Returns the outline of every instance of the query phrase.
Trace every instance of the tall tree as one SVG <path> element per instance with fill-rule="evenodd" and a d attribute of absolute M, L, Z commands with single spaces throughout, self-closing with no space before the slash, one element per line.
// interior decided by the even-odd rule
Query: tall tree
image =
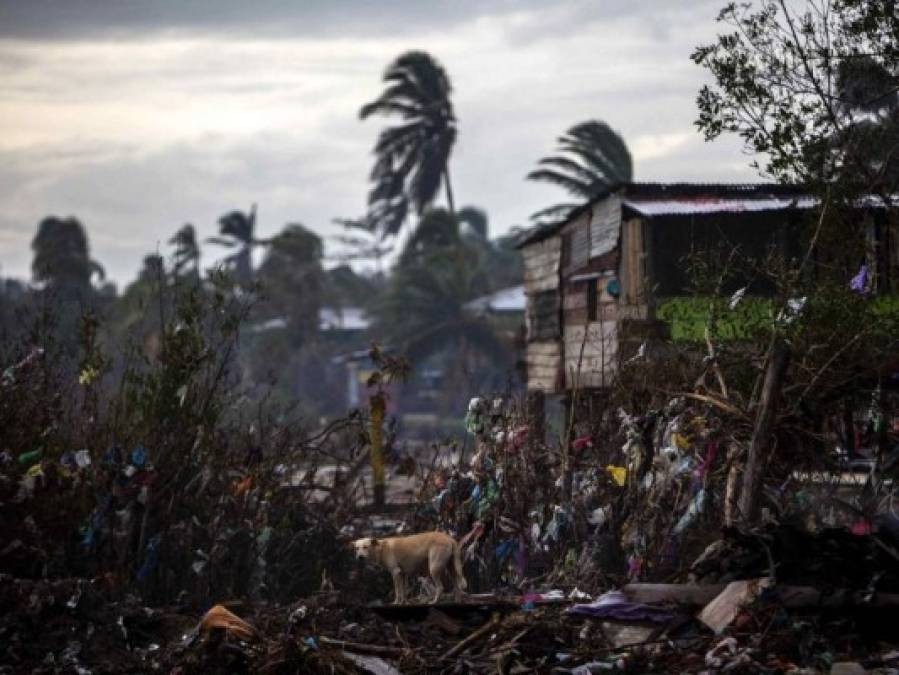
<path fill-rule="evenodd" d="M 237 250 L 225 258 L 226 264 L 232 268 L 236 279 L 240 284 L 247 285 L 253 281 L 252 252 L 254 247 L 268 244 L 268 240 L 263 240 L 255 238 L 256 214 L 255 203 L 247 214 L 236 210 L 226 214 L 219 219 L 219 231 L 221 236 L 209 238 L 209 242 Z"/>
<path fill-rule="evenodd" d="M 320 237 L 300 224 L 289 224 L 271 240 L 269 248 L 259 270 L 259 277 L 265 298 L 265 310 L 270 316 L 287 317 L 291 338 L 296 343 L 302 343 L 317 333 L 320 309 L 325 288 L 325 274 L 321 263 L 323 255 L 323 245 Z"/>
<path fill-rule="evenodd" d="M 471 232 L 482 239 L 487 240 L 489 232 L 489 223 L 487 214 L 484 210 L 474 206 L 465 206 L 458 211 L 458 219 L 461 224 L 467 225 Z"/>
<path fill-rule="evenodd" d="M 55 292 L 68 296 L 82 296 L 91 288 L 91 278 L 96 274 L 102 279 L 104 275 L 103 268 L 90 257 L 87 235 L 81 223 L 75 217 L 61 218 L 49 216 L 39 224 L 37 233 L 31 244 L 34 255 L 32 266 L 32 272 L 35 280 L 44 283 Z"/>
<path fill-rule="evenodd" d="M 469 357 L 475 354 L 487 355 L 499 364 L 507 359 L 509 353 L 500 342 L 489 322 L 466 307 L 467 302 L 488 291 L 487 274 L 477 263 L 478 256 L 460 236 L 457 217 L 445 210 L 435 209 L 427 212 L 406 245 L 383 296 L 375 307 L 376 331 L 415 362 L 447 349 L 455 350 Z"/>
<path fill-rule="evenodd" d="M 383 274 L 383 260 L 393 249 L 393 244 L 383 242 L 382 233 L 390 229 L 380 227 L 376 221 L 368 215 L 358 219 L 334 219 L 334 223 L 343 226 L 345 233 L 332 237 L 346 248 L 333 256 L 345 263 L 360 260 L 373 262 L 375 266 L 375 271 L 379 276 Z"/>
<path fill-rule="evenodd" d="M 896 319 L 888 313 L 875 317 L 874 303 L 851 289 L 860 258 L 874 264 L 862 268 L 865 277 L 873 270 L 875 290 L 890 288 L 889 237 L 862 222 L 860 205 L 878 205 L 870 196 L 880 197 L 882 206 L 892 205 L 896 188 L 894 166 L 899 144 L 895 129 L 895 94 L 899 80 L 899 21 L 894 0 L 809 0 L 803 3 L 761 0 L 726 4 L 717 18 L 726 29 L 711 43 L 697 47 L 691 58 L 712 75 L 712 83 L 699 90 L 697 126 L 709 141 L 729 132 L 741 137 L 759 172 L 783 182 L 801 182 L 819 198 L 805 217 L 805 252 L 793 258 L 775 256 L 765 263 L 767 277 L 773 280 L 780 309 L 762 333 L 763 379 L 746 378 L 741 394 L 732 386 L 725 397 L 746 402 L 746 417 L 754 420 L 739 500 L 743 519 L 757 520 L 768 463 L 782 463 L 784 443 L 774 443 L 783 419 L 807 419 L 811 410 L 818 420 L 848 410 L 853 398 L 875 381 L 878 393 L 883 383 L 880 368 L 896 359 Z M 739 360 L 753 362 L 744 343 L 737 352 Z M 740 261 L 735 250 L 734 261 L 757 270 L 756 261 Z M 879 483 L 875 466 L 870 485 Z"/>
<path fill-rule="evenodd" d="M 451 83 L 443 67 L 427 52 L 411 51 L 399 56 L 386 70 L 383 79 L 387 86 L 378 98 L 360 108 L 360 118 L 365 119 L 374 114 L 399 116 L 402 123 L 382 130 L 374 149 L 376 159 L 370 178 L 374 186 L 369 195 L 369 208 L 385 226 L 382 232 L 385 236 L 398 233 L 410 203 L 419 216 L 432 204 L 443 181 L 449 210 L 455 211 L 449 169 L 449 159 L 457 134 L 456 120 L 450 99 Z"/>
<path fill-rule="evenodd" d="M 800 4 L 779 0 L 772 2 L 729 3 L 721 11 L 718 18 L 724 29 L 715 42 L 697 47 L 691 58 L 711 74 L 714 82 L 701 88 L 697 100 L 700 115 L 696 124 L 709 141 L 727 132 L 740 136 L 750 152 L 760 157 L 754 165 L 767 175 L 779 180 L 801 182 L 843 193 L 874 192 L 889 201 L 896 188 L 899 148 L 896 95 L 899 84 L 899 19 L 894 0 L 812 0 Z"/>
<path fill-rule="evenodd" d="M 531 180 L 550 182 L 562 187 L 579 200 L 579 203 L 564 203 L 555 205 L 533 214 L 532 219 L 559 219 L 581 203 L 633 179 L 632 159 L 624 139 L 603 121 L 591 120 L 574 125 L 558 138 L 558 154 L 541 159 L 538 163 L 542 167 L 530 172 L 526 177 Z"/>
<path fill-rule="evenodd" d="M 172 237 L 168 243 L 175 246 L 174 259 L 174 272 L 176 276 L 181 276 L 186 272 L 195 277 L 199 277 L 200 250 L 194 226 L 190 224 L 184 224 Z"/>

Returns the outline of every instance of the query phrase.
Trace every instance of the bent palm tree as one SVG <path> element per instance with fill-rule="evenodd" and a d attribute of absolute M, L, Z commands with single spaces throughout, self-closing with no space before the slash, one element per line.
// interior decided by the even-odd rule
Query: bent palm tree
<path fill-rule="evenodd" d="M 365 119 L 374 114 L 399 115 L 403 123 L 382 130 L 374 149 L 376 160 L 370 176 L 374 186 L 369 195 L 369 207 L 384 223 L 383 236 L 396 234 L 405 218 L 408 202 L 420 214 L 432 203 L 443 181 L 450 211 L 455 210 L 448 168 L 448 161 L 457 134 L 456 121 L 450 99 L 451 84 L 445 71 L 433 57 L 422 51 L 410 51 L 399 56 L 388 68 L 383 78 L 387 86 L 378 98 L 360 108 L 360 118 Z"/>
<path fill-rule="evenodd" d="M 207 242 L 238 249 L 233 253 L 225 258 L 225 263 L 233 269 L 237 281 L 241 284 L 246 285 L 250 283 L 253 275 L 251 254 L 254 247 L 269 244 L 267 240 L 255 239 L 256 207 L 255 203 L 248 214 L 236 210 L 226 214 L 219 219 L 219 229 L 221 236 L 208 238 Z"/>
<path fill-rule="evenodd" d="M 343 227 L 346 233 L 332 236 L 335 240 L 346 248 L 332 257 L 343 263 L 358 260 L 369 260 L 374 262 L 375 270 L 378 275 L 383 274 L 383 258 L 394 250 L 391 244 L 382 243 L 382 238 L 379 233 L 383 231 L 371 217 L 367 215 L 357 219 L 332 219 L 334 223 Z"/>
<path fill-rule="evenodd" d="M 43 219 L 38 226 L 38 231 L 31 244 L 34 255 L 32 266 L 33 275 L 36 281 L 43 282 L 58 292 L 77 295 L 86 291 L 90 288 L 91 279 L 95 273 L 101 280 L 105 277 L 103 268 L 90 257 L 87 235 L 81 223 L 75 217 L 61 218 L 50 216 Z"/>
<path fill-rule="evenodd" d="M 173 257 L 174 259 L 174 272 L 176 276 L 180 276 L 185 270 L 189 270 L 190 274 L 196 276 L 199 274 L 199 267 L 200 251 L 195 229 L 192 224 L 184 224 L 169 240 L 169 244 L 176 246 Z"/>
<path fill-rule="evenodd" d="M 581 199 L 591 199 L 624 183 L 632 180 L 633 170 L 631 155 L 622 137 L 602 121 L 592 120 L 573 125 L 558 141 L 558 154 L 541 159 L 538 164 L 542 167 L 528 173 L 527 179 L 554 183 L 564 188 L 571 194 Z M 563 203 L 542 210 L 532 215 L 532 219 L 556 219 L 562 217 L 579 204 Z"/>

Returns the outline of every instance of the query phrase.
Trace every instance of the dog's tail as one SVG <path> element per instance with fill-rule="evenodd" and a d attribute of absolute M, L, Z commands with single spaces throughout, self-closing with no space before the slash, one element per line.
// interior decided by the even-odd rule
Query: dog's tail
<path fill-rule="evenodd" d="M 454 541 L 453 554 L 453 559 L 456 585 L 457 589 L 464 591 L 467 589 L 467 582 L 465 578 L 461 558 L 461 547 L 458 542 Z"/>

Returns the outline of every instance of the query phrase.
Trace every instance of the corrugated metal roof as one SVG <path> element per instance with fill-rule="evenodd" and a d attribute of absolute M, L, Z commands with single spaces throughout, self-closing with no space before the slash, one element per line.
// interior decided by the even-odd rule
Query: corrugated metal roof
<path fill-rule="evenodd" d="M 769 183 L 690 183 L 632 182 L 600 194 L 572 211 L 563 219 L 556 223 L 539 225 L 524 233 L 517 243 L 518 248 L 541 241 L 555 234 L 559 229 L 596 203 L 617 192 L 621 192 L 624 201 L 636 204 L 659 203 L 656 208 L 669 210 L 650 213 L 651 206 L 645 206 L 646 212 L 634 209 L 645 215 L 656 215 L 777 210 L 790 208 L 794 200 L 811 199 L 804 186 Z M 799 208 L 810 208 L 810 204 L 797 206 Z M 677 206 L 680 204 L 691 204 L 692 206 Z"/>
<path fill-rule="evenodd" d="M 814 198 L 803 196 L 801 197 L 776 197 L 762 198 L 728 197 L 720 198 L 686 197 L 678 199 L 624 199 L 624 206 L 644 216 L 668 215 L 690 215 L 697 214 L 759 212 L 784 210 L 793 208 L 806 209 L 814 207 L 819 201 Z"/>

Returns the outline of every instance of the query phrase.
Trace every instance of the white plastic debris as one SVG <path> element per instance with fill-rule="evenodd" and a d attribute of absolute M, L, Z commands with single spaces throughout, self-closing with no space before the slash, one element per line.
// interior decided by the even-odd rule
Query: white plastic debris
<path fill-rule="evenodd" d="M 580 589 L 576 587 L 568 594 L 568 599 L 572 600 L 581 601 L 588 601 L 592 600 L 592 596 L 580 590 Z"/>

